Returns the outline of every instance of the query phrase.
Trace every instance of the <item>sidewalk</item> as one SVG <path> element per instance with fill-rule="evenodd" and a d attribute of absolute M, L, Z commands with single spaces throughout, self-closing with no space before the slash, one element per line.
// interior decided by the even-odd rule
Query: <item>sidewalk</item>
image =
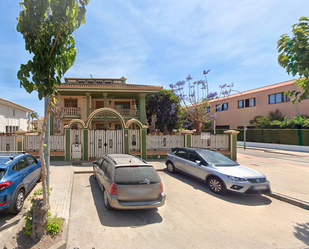
<path fill-rule="evenodd" d="M 270 196 L 283 201 L 287 202 L 305 209 L 309 211 L 309 200 L 307 179 L 309 176 L 309 164 L 306 162 L 307 158 L 309 163 L 309 153 L 307 152 L 294 151 L 274 149 L 277 145 L 273 145 L 273 148 L 264 148 L 247 146 L 246 149 L 260 151 L 271 154 L 278 154 L 291 156 L 291 161 L 287 163 L 288 162 L 274 157 L 269 156 L 261 157 L 257 162 L 255 157 L 248 155 L 242 154 L 243 150 L 243 146 L 238 146 L 238 157 L 237 159 L 238 163 L 256 170 L 266 175 L 271 184 L 272 193 Z"/>

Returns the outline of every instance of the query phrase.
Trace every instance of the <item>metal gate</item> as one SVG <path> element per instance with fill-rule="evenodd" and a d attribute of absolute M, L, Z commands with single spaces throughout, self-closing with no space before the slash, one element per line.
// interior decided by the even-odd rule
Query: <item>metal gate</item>
<path fill-rule="evenodd" d="M 76 144 L 82 144 L 82 136 L 83 130 L 78 130 L 72 129 L 71 132 L 71 145 Z"/>
<path fill-rule="evenodd" d="M 129 130 L 129 141 L 130 151 L 140 151 L 140 130 Z"/>
<path fill-rule="evenodd" d="M 122 130 L 90 130 L 89 133 L 89 138 L 90 146 L 89 144 L 90 152 L 90 158 L 97 158 L 105 154 L 122 154 L 123 152 L 123 134 Z"/>

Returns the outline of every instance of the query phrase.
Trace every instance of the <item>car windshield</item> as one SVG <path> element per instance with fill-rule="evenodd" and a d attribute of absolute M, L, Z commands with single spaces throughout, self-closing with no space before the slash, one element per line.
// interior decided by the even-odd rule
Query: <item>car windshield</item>
<path fill-rule="evenodd" d="M 239 164 L 225 156 L 217 152 L 211 151 L 203 150 L 198 152 L 203 159 L 210 165 L 215 166 L 222 166 L 226 167 L 231 166 L 235 166 L 239 165 Z"/>
<path fill-rule="evenodd" d="M 1 169 L 0 167 L 0 181 L 2 179 L 6 172 L 6 170 L 5 169 Z"/>
<path fill-rule="evenodd" d="M 115 170 L 115 178 L 114 180 L 116 184 L 124 185 L 129 184 L 141 184 L 158 183 L 160 182 L 160 178 L 157 173 L 153 167 L 147 167 L 143 166 L 133 167 L 127 166 L 129 167 L 117 167 Z"/>

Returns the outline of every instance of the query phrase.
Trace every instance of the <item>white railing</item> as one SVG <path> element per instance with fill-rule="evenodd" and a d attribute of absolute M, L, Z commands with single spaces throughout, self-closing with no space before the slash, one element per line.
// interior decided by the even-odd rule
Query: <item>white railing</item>
<path fill-rule="evenodd" d="M 184 145 L 184 136 L 180 135 L 148 135 L 147 138 L 147 150 L 157 150 L 170 149 L 174 147 L 183 147 Z"/>
<path fill-rule="evenodd" d="M 24 141 L 24 150 L 27 151 L 38 151 L 39 149 L 40 140 L 40 136 L 38 135 L 26 135 Z M 63 151 L 64 149 L 64 143 L 65 143 L 64 139 L 64 135 L 54 135 L 50 136 L 50 150 L 57 151 Z"/>
<path fill-rule="evenodd" d="M 229 135 L 224 134 L 221 134 L 217 135 L 210 135 L 209 139 L 202 139 L 201 135 L 193 135 L 192 138 L 192 147 L 196 147 L 212 149 L 228 150 L 229 146 Z"/>
<path fill-rule="evenodd" d="M 16 151 L 17 147 L 16 149 L 16 136 L 0 136 L 0 151 Z"/>

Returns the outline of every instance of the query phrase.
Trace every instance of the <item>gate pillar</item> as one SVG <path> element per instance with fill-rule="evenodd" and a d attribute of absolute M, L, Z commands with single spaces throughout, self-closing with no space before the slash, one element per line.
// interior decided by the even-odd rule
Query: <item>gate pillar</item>
<path fill-rule="evenodd" d="M 71 138 L 70 129 L 71 128 L 65 128 L 65 161 L 71 161 L 71 144 L 70 139 L 71 141 L 70 136 Z"/>
<path fill-rule="evenodd" d="M 224 131 L 224 133 L 229 135 L 229 149 L 231 153 L 231 159 L 235 160 L 236 162 L 237 158 L 237 135 L 239 132 L 240 131 L 230 130 L 226 130 L 228 131 Z"/>
<path fill-rule="evenodd" d="M 193 132 L 191 131 L 183 131 L 180 133 L 184 135 L 184 147 L 192 147 L 192 136 Z"/>
<path fill-rule="evenodd" d="M 84 130 L 83 128 L 83 161 L 89 161 L 89 129 L 85 128 Z"/>
<path fill-rule="evenodd" d="M 125 128 L 127 129 L 123 129 L 123 145 L 124 149 L 123 150 L 124 154 L 128 154 L 130 153 L 129 150 L 129 129 Z"/>
<path fill-rule="evenodd" d="M 20 130 L 16 132 L 17 138 L 17 151 L 24 151 L 24 141 L 26 132 L 25 132 L 21 130 Z"/>
<path fill-rule="evenodd" d="M 141 158 L 145 160 L 147 160 L 147 129 L 140 129 L 141 143 L 140 147 L 141 153 Z"/>

